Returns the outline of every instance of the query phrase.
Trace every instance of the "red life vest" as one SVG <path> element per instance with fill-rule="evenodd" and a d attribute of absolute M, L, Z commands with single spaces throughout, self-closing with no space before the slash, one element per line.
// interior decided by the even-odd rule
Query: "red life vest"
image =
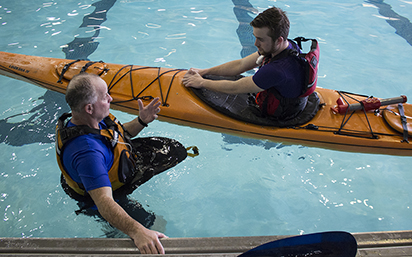
<path fill-rule="evenodd" d="M 317 72 L 318 68 L 320 51 L 319 49 L 319 45 L 316 39 L 308 39 L 301 37 L 293 39 L 298 43 L 296 43 L 290 40 L 291 44 L 298 45 L 300 49 L 302 49 L 301 42 L 311 40 L 312 42 L 310 51 L 307 53 L 300 53 L 295 49 L 287 49 L 282 52 L 273 58 L 264 58 L 261 67 L 273 61 L 289 56 L 295 56 L 303 66 L 305 71 L 305 82 L 302 87 L 302 91 L 300 96 L 296 98 L 284 98 L 277 90 L 273 88 L 260 92 L 256 96 L 256 103 L 259 107 L 263 115 L 282 120 L 287 120 L 295 117 L 305 108 L 309 94 L 310 95 L 315 91 L 317 82 Z"/>

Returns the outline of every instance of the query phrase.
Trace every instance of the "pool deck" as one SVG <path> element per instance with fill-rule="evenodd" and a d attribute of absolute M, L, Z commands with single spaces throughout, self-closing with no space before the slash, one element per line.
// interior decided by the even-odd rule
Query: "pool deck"
<path fill-rule="evenodd" d="M 64 257 L 69 256 L 129 256 L 139 254 L 139 252 L 130 239 L 84 238 L 0 238 L 0 256 L 60 256 Z M 222 237 L 200 238 L 172 238 L 161 240 L 166 252 L 166 256 L 208 256 L 233 257 L 239 254 L 264 243 L 288 237 L 286 236 L 257 236 L 253 237 Z M 389 231 L 385 232 L 359 233 L 352 233 L 357 241 L 358 247 L 357 256 L 412 256 L 412 231 Z"/>

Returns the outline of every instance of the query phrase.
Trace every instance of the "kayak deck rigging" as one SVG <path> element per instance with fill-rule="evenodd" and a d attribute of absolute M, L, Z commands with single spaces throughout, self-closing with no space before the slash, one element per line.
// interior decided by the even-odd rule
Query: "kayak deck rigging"
<path fill-rule="evenodd" d="M 243 112 L 239 112 L 238 119 L 212 107 L 192 89 L 186 88 L 182 83 L 183 76 L 187 73 L 185 69 L 176 69 L 130 65 L 42 57 L 0 52 L 0 74 L 16 79 L 31 83 L 44 88 L 64 94 L 67 86 L 73 76 L 83 71 L 98 75 L 107 83 L 109 92 L 113 99 L 111 108 L 137 115 L 139 110 L 136 100 L 140 99 L 146 104 L 155 97 L 159 97 L 162 107 L 158 115 L 158 120 L 185 126 L 222 133 L 251 138 L 298 145 L 344 151 L 407 156 L 412 156 L 412 144 L 408 143 L 412 133 L 412 105 L 407 103 L 405 97 L 402 108 L 393 102 L 384 104 L 380 107 L 372 109 L 366 105 L 363 109 L 364 100 L 369 101 L 370 97 L 346 92 L 318 87 L 315 92 L 317 100 L 310 102 L 316 114 L 306 121 L 299 124 L 282 124 L 286 126 L 274 126 L 271 121 L 259 124 L 243 119 Z M 245 105 L 247 98 L 242 96 L 229 97 L 211 94 L 207 96 L 216 99 L 218 105 L 222 103 L 232 109 L 231 103 L 236 102 L 238 108 Z M 337 102 L 342 97 L 342 104 Z M 351 109 L 354 105 L 358 109 Z M 333 108 L 339 109 L 336 113 Z M 390 99 L 378 99 L 382 101 Z"/>
<path fill-rule="evenodd" d="M 160 98 L 163 106 L 168 106 L 167 100 L 174 80 L 177 74 L 186 70 L 182 69 L 174 69 L 161 72 L 161 67 L 142 67 L 134 68 L 134 65 L 125 65 L 118 71 L 108 85 L 109 92 L 127 76 L 129 76 L 130 84 L 130 88 L 133 97 L 127 100 L 119 101 L 112 101 L 113 104 L 123 103 L 133 101 L 138 99 L 147 100 L 151 100 L 155 98 L 151 95 L 142 96 L 143 93 L 157 81 L 159 86 Z M 379 139 L 378 135 L 391 136 L 400 136 L 394 132 L 394 134 L 374 132 L 367 115 L 366 110 L 362 107 L 363 114 L 369 128 L 369 131 L 365 131 L 349 129 L 346 129 L 345 126 L 350 120 L 356 111 L 351 111 L 347 110 L 343 117 L 342 121 L 339 127 L 333 127 L 321 126 L 311 123 L 305 126 L 291 126 L 285 128 L 289 129 L 300 129 L 317 130 L 321 132 L 329 132 L 344 136 L 359 137 L 373 139 Z M 137 72 L 146 69 L 154 69 L 158 72 L 156 76 L 135 95 L 133 84 L 133 72 Z M 348 98 L 361 104 L 361 100 L 355 98 L 354 96 L 368 98 L 372 97 L 345 91 L 336 91 L 349 106 L 350 102 L 345 98 Z M 167 92 L 165 97 L 164 95 L 160 78 L 167 73 L 174 73 L 167 87 Z M 375 115 L 378 115 L 381 109 L 375 110 Z M 129 69 L 122 74 L 121 73 L 125 69 Z M 324 103 L 319 104 L 324 106 Z"/>
<path fill-rule="evenodd" d="M 108 85 L 109 94 L 112 89 L 125 77 L 129 74 L 130 83 L 130 87 L 132 98 L 127 100 L 119 101 L 113 101 L 113 104 L 124 103 L 140 99 L 145 100 L 151 100 L 155 98 L 150 95 L 145 96 L 141 96 L 145 91 L 157 81 L 159 85 L 160 99 L 163 106 L 168 106 L 167 102 L 173 82 L 177 74 L 185 70 L 183 69 L 175 69 L 169 70 L 162 72 L 160 67 L 142 67 L 134 68 L 134 65 L 128 65 L 124 66 L 119 70 L 118 70 Z M 157 76 L 135 95 L 134 88 L 133 77 L 132 73 L 138 71 L 147 69 L 157 69 Z M 168 86 L 167 87 L 167 91 L 166 96 L 163 96 L 162 84 L 160 78 L 164 75 L 168 73 L 173 73 L 171 72 L 175 72 L 172 77 Z M 126 69 L 129 68 L 124 74 L 120 74 L 122 70 Z"/>

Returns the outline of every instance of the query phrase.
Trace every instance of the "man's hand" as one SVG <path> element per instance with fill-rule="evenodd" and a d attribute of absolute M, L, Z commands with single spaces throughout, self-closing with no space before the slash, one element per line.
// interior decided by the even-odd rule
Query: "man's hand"
<path fill-rule="evenodd" d="M 163 247 L 159 239 L 168 237 L 163 234 L 146 228 L 127 214 L 125 210 L 113 199 L 111 187 L 102 187 L 99 188 L 88 191 L 88 192 L 96 205 L 101 216 L 112 225 L 131 237 L 139 251 L 144 254 L 164 254 L 165 252 Z"/>
<path fill-rule="evenodd" d="M 159 116 L 156 114 L 160 112 L 160 108 L 161 102 L 159 101 L 159 97 L 157 97 L 151 101 L 147 106 L 144 106 L 144 105 L 141 99 L 138 99 L 139 112 L 139 116 L 142 121 L 147 124 L 151 122 L 157 118 Z"/>
<path fill-rule="evenodd" d="M 161 102 L 159 101 L 159 97 L 157 97 L 151 101 L 147 106 L 144 106 L 143 102 L 139 99 L 138 98 L 139 113 L 139 117 L 137 117 L 131 121 L 124 124 L 124 127 L 131 137 L 132 138 L 138 135 L 139 132 L 143 130 L 144 126 L 139 122 L 139 118 L 145 123 L 147 124 L 151 122 L 157 118 L 159 116 L 156 114 L 160 112 L 160 108 Z"/>
<path fill-rule="evenodd" d="M 132 237 L 133 240 L 136 246 L 142 254 L 164 254 L 165 252 L 163 247 L 159 239 L 162 238 L 168 238 L 167 236 L 162 233 L 144 228 L 143 226 L 142 229 Z"/>
<path fill-rule="evenodd" d="M 202 77 L 199 73 L 197 69 L 194 69 L 192 68 L 185 74 L 182 80 L 182 82 L 186 87 L 201 88 L 202 88 L 202 83 L 204 79 Z"/>
<path fill-rule="evenodd" d="M 248 76 L 241 78 L 237 80 L 216 80 L 204 79 L 195 69 L 191 69 L 183 76 L 182 83 L 187 87 L 199 88 L 203 88 L 217 92 L 228 94 L 256 93 L 264 90 L 256 85 L 253 80 L 253 76 Z"/>

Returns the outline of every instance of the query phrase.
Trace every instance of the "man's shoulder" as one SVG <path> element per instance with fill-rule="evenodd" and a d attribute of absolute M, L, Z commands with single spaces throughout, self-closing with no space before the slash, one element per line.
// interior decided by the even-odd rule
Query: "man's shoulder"
<path fill-rule="evenodd" d="M 104 154 L 109 151 L 107 140 L 103 136 L 94 134 L 87 134 L 85 135 L 81 135 L 72 139 L 66 143 L 64 154 L 68 154 L 71 155 L 77 153 L 88 153 L 94 152 L 92 153 L 100 152 Z"/>

